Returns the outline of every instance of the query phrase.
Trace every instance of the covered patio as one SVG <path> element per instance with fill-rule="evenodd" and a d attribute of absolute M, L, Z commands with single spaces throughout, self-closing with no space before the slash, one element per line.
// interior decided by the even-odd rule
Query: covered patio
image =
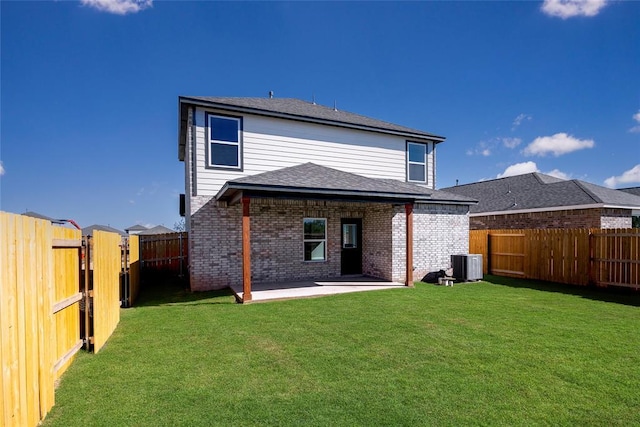
<path fill-rule="evenodd" d="M 231 287 L 238 302 L 261 302 L 303 298 L 308 298 L 347 293 L 380 290 L 389 289 L 408 288 L 405 284 L 378 279 L 362 275 L 355 276 L 343 276 L 338 278 L 315 281 L 310 280 L 304 281 L 257 283 L 252 284 L 251 295 L 251 300 L 244 300 L 244 294 L 243 285 L 239 284 Z"/>
<path fill-rule="evenodd" d="M 414 265 L 414 209 L 417 204 L 437 207 L 422 214 L 422 222 L 440 212 L 442 205 L 469 205 L 468 200 L 409 183 L 392 180 L 369 178 L 313 164 L 308 163 L 227 181 L 214 198 L 220 205 L 215 226 L 225 230 L 239 230 L 239 234 L 229 234 L 228 240 L 233 241 L 233 262 L 227 262 L 231 257 L 224 252 L 213 260 L 229 266 L 222 273 L 233 279 L 222 277 L 234 291 L 238 301 L 244 303 L 257 300 L 294 298 L 406 286 L 413 287 Z"/>

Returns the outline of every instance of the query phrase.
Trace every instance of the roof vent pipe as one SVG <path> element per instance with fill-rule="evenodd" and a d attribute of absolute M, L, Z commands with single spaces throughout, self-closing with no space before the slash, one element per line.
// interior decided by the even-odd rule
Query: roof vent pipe
<path fill-rule="evenodd" d="M 274 96 L 274 92 L 273 91 L 269 91 L 269 97 L 271 100 Z"/>

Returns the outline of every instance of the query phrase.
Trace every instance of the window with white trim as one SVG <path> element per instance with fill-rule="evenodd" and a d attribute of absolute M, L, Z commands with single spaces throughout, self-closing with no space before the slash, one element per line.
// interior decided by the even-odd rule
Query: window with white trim
<path fill-rule="evenodd" d="M 208 167 L 241 169 L 241 119 L 239 118 L 209 114 L 207 117 L 208 132 Z"/>
<path fill-rule="evenodd" d="M 427 183 L 427 144 L 423 143 L 407 142 L 407 181 L 412 182 Z"/>
<path fill-rule="evenodd" d="M 304 261 L 326 261 L 326 228 L 327 220 L 324 218 L 303 218 L 303 243 Z"/>

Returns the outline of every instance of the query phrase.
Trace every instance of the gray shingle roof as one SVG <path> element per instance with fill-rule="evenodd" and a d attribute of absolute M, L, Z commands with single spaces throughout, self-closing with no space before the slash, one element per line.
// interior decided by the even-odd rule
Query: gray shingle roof
<path fill-rule="evenodd" d="M 226 109 L 270 115 L 279 115 L 296 120 L 320 122 L 328 124 L 365 128 L 369 130 L 387 133 L 397 133 L 413 137 L 424 138 L 440 142 L 446 138 L 434 134 L 340 110 L 336 110 L 332 108 L 293 98 L 254 98 L 220 97 L 180 96 L 180 102 L 189 103 L 198 103 L 212 107 Z"/>
<path fill-rule="evenodd" d="M 153 235 L 162 234 L 175 233 L 176 231 L 161 225 L 160 225 L 153 227 L 140 232 L 138 235 Z"/>
<path fill-rule="evenodd" d="M 631 194 L 635 195 L 640 196 L 640 187 L 631 187 L 627 188 L 622 188 L 618 190 L 621 191 Z"/>
<path fill-rule="evenodd" d="M 301 194 L 320 197 L 341 197 L 362 200 L 372 200 L 385 199 L 403 201 L 426 201 L 448 203 L 471 204 L 476 202 L 472 198 L 430 189 L 409 183 L 387 179 L 374 179 L 310 163 L 299 165 L 227 181 L 216 197 L 221 200 L 227 200 L 231 198 L 239 191 L 286 194 Z"/>
<path fill-rule="evenodd" d="M 126 232 L 137 231 L 143 231 L 149 229 L 143 225 L 137 224 L 126 228 L 125 229 Z"/>
<path fill-rule="evenodd" d="M 28 211 L 24 213 L 21 215 L 34 218 L 41 219 L 49 221 L 53 224 L 61 225 L 66 223 L 67 221 L 59 219 L 55 219 L 39 213 L 32 211 Z"/>
<path fill-rule="evenodd" d="M 446 191 L 474 198 L 480 202 L 476 205 L 471 207 L 471 213 L 482 213 L 579 206 L 612 206 L 627 207 L 636 209 L 640 207 L 640 197 L 627 193 L 578 180 L 563 180 L 539 173 L 521 175 L 457 186 L 442 189 Z"/>

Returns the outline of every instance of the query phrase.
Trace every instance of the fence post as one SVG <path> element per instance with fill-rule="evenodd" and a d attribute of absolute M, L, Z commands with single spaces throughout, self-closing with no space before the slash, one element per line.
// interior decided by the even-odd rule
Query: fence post
<path fill-rule="evenodd" d="M 487 233 L 487 245 L 486 243 L 487 251 L 487 274 L 491 274 L 491 253 L 492 249 L 491 244 L 491 234 L 489 230 Z"/>
<path fill-rule="evenodd" d="M 589 253 L 588 272 L 588 282 L 589 286 L 595 286 L 594 269 L 594 262 L 595 264 L 594 255 L 594 241 L 595 237 L 590 228 L 588 232 L 589 233 L 588 238 Z"/>

